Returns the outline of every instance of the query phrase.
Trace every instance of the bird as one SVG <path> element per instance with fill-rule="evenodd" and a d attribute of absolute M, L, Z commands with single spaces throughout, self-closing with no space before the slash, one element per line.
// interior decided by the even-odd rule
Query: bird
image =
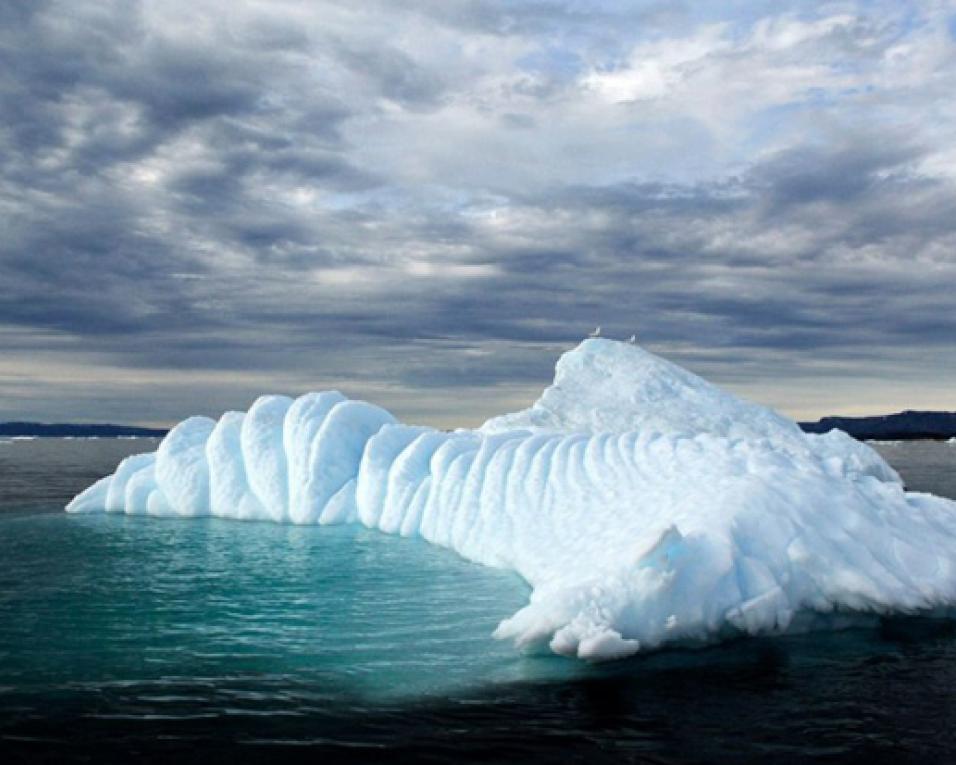
<path fill-rule="evenodd" d="M 634 334 L 633 333 L 627 341 L 628 343 L 633 345 L 636 344 L 636 335 Z"/>
<path fill-rule="evenodd" d="M 589 335 L 589 337 L 594 338 L 600 337 L 601 331 L 601 327 L 599 324 Z"/>

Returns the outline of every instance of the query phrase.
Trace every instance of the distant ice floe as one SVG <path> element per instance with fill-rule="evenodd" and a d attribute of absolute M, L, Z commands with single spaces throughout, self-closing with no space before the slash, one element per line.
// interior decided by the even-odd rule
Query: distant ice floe
<path fill-rule="evenodd" d="M 418 536 L 477 562 L 516 571 L 533 587 L 528 605 L 500 623 L 495 635 L 523 646 L 546 644 L 557 653 L 591 660 L 612 659 L 663 646 L 845 623 L 848 618 L 894 613 L 940 613 L 956 605 L 956 503 L 932 495 L 906 492 L 896 472 L 872 449 L 839 431 L 814 436 L 774 411 L 739 399 L 635 345 L 590 338 L 558 360 L 555 381 L 529 410 L 491 419 L 481 429 L 446 432 L 398 423 L 385 409 L 330 392 L 260 397 L 247 412 L 228 412 L 217 421 L 194 416 L 176 426 L 153 453 L 132 456 L 68 504 L 69 512 L 118 512 L 158 516 L 204 516 L 309 524 L 359 523 L 393 535 Z"/>

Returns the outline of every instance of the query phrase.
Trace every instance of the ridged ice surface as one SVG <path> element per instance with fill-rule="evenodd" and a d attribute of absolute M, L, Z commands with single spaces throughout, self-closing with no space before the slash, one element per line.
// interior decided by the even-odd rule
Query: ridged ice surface
<path fill-rule="evenodd" d="M 174 427 L 154 454 L 132 456 L 70 503 L 70 512 L 108 511 L 161 516 L 212 516 L 310 524 L 358 523 L 392 534 L 418 536 L 475 561 L 516 571 L 533 587 L 529 604 L 500 623 L 496 633 L 524 645 L 547 643 L 555 652 L 590 659 L 614 658 L 667 644 L 837 624 L 854 615 L 897 612 L 946 612 L 956 605 L 956 502 L 925 494 L 907 493 L 897 475 L 875 451 L 839 432 L 810 437 L 781 415 L 731 396 L 694 375 L 635 346 L 595 338 L 561 357 L 554 383 L 529 410 L 491 420 L 477 431 L 444 432 L 400 424 L 384 409 L 333 392 L 261 397 L 247 413 L 229 412 L 217 421 L 195 416 Z"/>

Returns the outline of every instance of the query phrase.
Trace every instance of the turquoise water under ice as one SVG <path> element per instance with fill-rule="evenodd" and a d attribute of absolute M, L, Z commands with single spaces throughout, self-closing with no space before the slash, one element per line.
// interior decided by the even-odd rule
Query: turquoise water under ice
<path fill-rule="evenodd" d="M 417 540 L 395 540 L 365 529 L 301 527 L 207 519 L 152 521 L 118 516 L 8 515 L 0 519 L 0 588 L 5 594 L 0 605 L 1 685 L 53 689 L 64 683 L 77 685 L 122 683 L 132 678 L 161 685 L 175 678 L 255 677 L 309 679 L 345 697 L 419 694 L 438 691 L 480 679 L 483 683 L 518 679 L 527 673 L 525 662 L 510 645 L 489 639 L 498 619 L 521 607 L 528 593 L 514 575 L 469 564 Z"/>
<path fill-rule="evenodd" d="M 398 539 L 360 528 L 287 526 L 206 519 L 174 520 L 118 516 L 70 516 L 62 512 L 64 501 L 130 453 L 156 448 L 151 440 L 50 440 L 0 443 L 0 753 L 29 760 L 42 751 L 60 756 L 154 752 L 180 756 L 209 747 L 314 747 L 342 758 L 367 761 L 370 751 L 451 761 L 547 756 L 586 761 L 618 761 L 622 753 L 680 760 L 783 758 L 838 761 L 889 753 L 940 760 L 956 756 L 950 733 L 956 726 L 956 638 L 951 623 L 892 619 L 875 630 L 744 641 L 701 651 L 665 653 L 597 667 L 549 655 L 524 655 L 490 636 L 498 621 L 523 605 L 529 589 L 512 573 L 477 566 L 418 540 Z M 912 443 L 879 445 L 910 486 L 956 497 L 956 445 Z"/>

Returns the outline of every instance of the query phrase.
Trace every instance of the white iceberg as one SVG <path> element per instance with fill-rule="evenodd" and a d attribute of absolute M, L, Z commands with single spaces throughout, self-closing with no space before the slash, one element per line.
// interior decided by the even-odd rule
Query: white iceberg
<path fill-rule="evenodd" d="M 942 613 L 956 606 L 956 501 L 905 491 L 897 474 L 874 450 L 839 431 L 809 436 L 777 412 L 735 398 L 685 370 L 632 345 L 592 338 L 559 359 L 554 383 L 529 410 L 492 419 L 477 431 L 445 432 L 400 424 L 384 409 L 331 392 L 259 398 L 247 413 L 228 412 L 217 421 L 195 416 L 174 427 L 155 452 L 131 457 L 68 504 L 69 512 L 117 512 L 163 516 L 211 516 L 309 524 L 360 523 L 393 535 L 418 536 L 477 562 L 517 571 L 533 588 L 528 605 L 499 624 L 496 635 L 527 646 L 546 643 L 557 653 L 589 659 L 611 659 L 669 644 L 707 641 L 734 634 L 776 633 L 855 617 L 894 613 Z"/>

